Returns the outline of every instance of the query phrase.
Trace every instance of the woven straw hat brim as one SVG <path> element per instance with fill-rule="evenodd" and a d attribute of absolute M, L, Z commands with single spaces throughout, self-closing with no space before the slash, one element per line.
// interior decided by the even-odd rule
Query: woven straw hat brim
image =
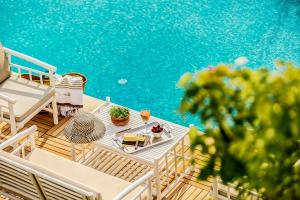
<path fill-rule="evenodd" d="M 82 133 L 73 128 L 74 123 L 74 119 L 72 119 L 70 123 L 66 126 L 65 131 L 65 135 L 68 140 L 73 143 L 80 144 L 88 143 L 101 139 L 104 135 L 106 131 L 106 129 L 104 123 L 99 119 L 95 118 L 94 125 L 94 131 L 88 134 Z"/>

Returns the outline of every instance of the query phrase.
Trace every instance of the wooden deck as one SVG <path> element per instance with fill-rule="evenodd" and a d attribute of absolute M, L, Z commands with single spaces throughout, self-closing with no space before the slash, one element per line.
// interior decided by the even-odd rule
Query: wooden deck
<path fill-rule="evenodd" d="M 25 128 L 34 125 L 38 126 L 38 136 L 36 143 L 39 147 L 69 159 L 71 159 L 70 152 L 70 143 L 64 138 L 63 130 L 71 118 L 59 118 L 59 124 L 55 126 L 52 120 L 52 115 L 45 113 L 40 113 L 26 124 Z M 110 153 L 103 152 L 103 160 L 97 164 L 94 164 L 96 169 L 113 175 L 128 181 L 133 181 L 143 174 L 143 171 L 147 170 L 147 166 L 142 165 L 132 160 L 121 158 Z M 211 183 L 206 181 L 199 182 L 196 180 L 195 173 L 192 173 L 185 177 L 166 197 L 166 199 L 175 200 L 199 200 L 208 199 Z M 84 99 L 84 111 L 90 111 L 97 107 L 102 101 L 91 97 L 85 96 Z M 9 125 L 3 122 L 0 122 L 0 143 L 10 137 L 10 132 Z M 199 172 L 199 166 L 203 165 L 207 158 L 198 153 L 196 161 L 195 172 Z M 77 148 L 76 153 L 79 157 L 83 153 L 81 149 Z"/>

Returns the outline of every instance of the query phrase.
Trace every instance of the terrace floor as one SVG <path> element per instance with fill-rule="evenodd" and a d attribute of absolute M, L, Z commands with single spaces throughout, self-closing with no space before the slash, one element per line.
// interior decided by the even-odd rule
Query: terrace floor
<path fill-rule="evenodd" d="M 59 125 L 54 125 L 52 119 L 52 115 L 45 113 L 40 113 L 26 124 L 25 128 L 34 125 L 38 126 L 38 137 L 36 141 L 38 147 L 49 151 L 71 160 L 70 151 L 70 144 L 64 136 L 63 131 L 71 118 L 65 118 L 59 117 Z M 196 180 L 196 174 L 207 158 L 196 152 L 196 161 L 195 172 L 188 175 L 170 192 L 168 194 L 165 199 L 172 200 L 198 200 L 207 199 L 209 196 L 211 181 L 202 181 L 200 182 Z M 110 167 L 101 166 L 102 161 L 97 168 L 99 170 L 129 181 L 133 181 L 137 178 L 139 174 L 132 173 L 128 173 L 128 171 L 136 171 L 138 168 L 140 172 L 147 169 L 146 167 L 134 161 L 127 159 L 123 159 L 115 155 L 109 153 L 104 156 L 106 160 L 105 165 Z M 84 111 L 91 111 L 101 104 L 102 101 L 85 95 L 84 100 Z M 0 142 L 10 137 L 10 132 L 9 125 L 4 122 L 0 122 Z M 113 163 L 120 162 L 120 159 L 123 165 L 114 168 L 115 165 L 108 163 Z M 76 153 L 79 157 L 82 153 L 82 149 L 77 149 Z"/>

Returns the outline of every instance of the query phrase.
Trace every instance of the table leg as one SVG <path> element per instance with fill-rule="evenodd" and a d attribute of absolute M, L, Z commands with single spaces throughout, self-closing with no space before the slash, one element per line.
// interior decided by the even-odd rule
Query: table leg
<path fill-rule="evenodd" d="M 73 143 L 71 143 L 71 156 L 73 161 L 76 161 L 76 155 L 75 148 L 75 144 Z"/>
<path fill-rule="evenodd" d="M 161 186 L 160 179 L 159 164 L 159 159 L 156 159 L 155 162 L 154 168 L 155 180 L 156 190 L 156 194 L 157 200 L 161 200 Z"/>

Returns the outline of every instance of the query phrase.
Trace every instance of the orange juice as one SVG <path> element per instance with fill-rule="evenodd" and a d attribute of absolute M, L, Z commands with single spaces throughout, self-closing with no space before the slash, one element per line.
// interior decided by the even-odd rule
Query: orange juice
<path fill-rule="evenodd" d="M 150 111 L 146 110 L 142 110 L 144 111 L 141 111 L 140 115 L 143 121 L 149 121 L 150 117 Z"/>

